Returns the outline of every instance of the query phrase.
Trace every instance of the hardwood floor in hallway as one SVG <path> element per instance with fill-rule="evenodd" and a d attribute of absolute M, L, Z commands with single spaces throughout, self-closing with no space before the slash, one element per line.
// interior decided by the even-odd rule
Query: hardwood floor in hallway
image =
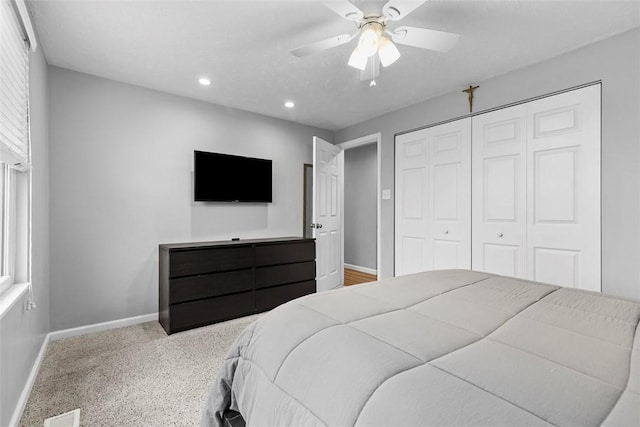
<path fill-rule="evenodd" d="M 346 268 L 344 270 L 344 286 L 347 286 L 364 283 L 375 281 L 377 280 L 377 276 Z"/>

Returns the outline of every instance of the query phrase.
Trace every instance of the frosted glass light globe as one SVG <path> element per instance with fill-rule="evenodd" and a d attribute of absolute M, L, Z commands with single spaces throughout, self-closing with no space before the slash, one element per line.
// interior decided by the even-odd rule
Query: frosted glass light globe
<path fill-rule="evenodd" d="M 358 48 L 360 52 L 368 57 L 373 56 L 377 52 L 379 43 L 379 35 L 377 31 L 372 28 L 368 28 L 363 31 L 359 40 Z"/>
<path fill-rule="evenodd" d="M 400 53 L 397 48 L 390 40 L 385 37 L 381 37 L 378 53 L 381 64 L 386 67 L 392 64 L 400 57 Z"/>

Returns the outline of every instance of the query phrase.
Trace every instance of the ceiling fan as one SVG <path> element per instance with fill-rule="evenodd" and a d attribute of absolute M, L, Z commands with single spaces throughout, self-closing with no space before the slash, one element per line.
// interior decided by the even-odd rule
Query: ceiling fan
<path fill-rule="evenodd" d="M 386 26 L 392 22 L 399 21 L 428 0 L 390 0 L 382 6 L 382 10 L 367 15 L 350 0 L 328 0 L 323 2 L 324 5 L 342 17 L 355 23 L 359 30 L 352 34 L 342 34 L 312 43 L 306 45 L 290 51 L 294 56 L 301 57 L 310 55 L 348 43 L 359 35 L 359 40 L 348 61 L 348 65 L 362 71 L 361 79 L 372 78 L 371 86 L 375 85 L 374 78 L 378 75 L 379 69 L 378 63 L 385 67 L 391 65 L 400 57 L 400 53 L 394 43 L 441 52 L 447 52 L 453 47 L 459 38 L 458 34 L 410 26 L 402 26 L 392 29 Z M 371 68 L 371 73 L 368 72 L 367 67 Z"/>

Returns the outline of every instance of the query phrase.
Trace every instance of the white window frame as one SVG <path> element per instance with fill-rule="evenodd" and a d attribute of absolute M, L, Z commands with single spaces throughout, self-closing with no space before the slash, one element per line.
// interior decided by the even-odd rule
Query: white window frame
<path fill-rule="evenodd" d="M 16 239 L 15 241 L 17 219 L 15 214 L 16 210 L 16 191 L 14 171 L 7 164 L 1 163 L 0 172 L 2 175 L 2 191 L 0 195 L 0 201 L 2 204 L 2 215 L 0 224 L 2 225 L 2 234 L 0 237 L 0 242 L 2 245 L 0 264 L 0 293 L 9 287 L 14 284 L 15 275 Z"/>
<path fill-rule="evenodd" d="M 5 135 L 14 135 L 8 139 L 0 139 L 0 172 L 2 176 L 0 187 L 0 319 L 25 291 L 30 291 L 26 309 L 34 308 L 31 284 L 31 183 L 32 177 L 31 164 L 29 90 L 29 47 L 35 52 L 36 40 L 27 8 L 24 0 L 0 0 L 3 13 L 10 11 L 3 18 L 8 18 L 12 30 L 6 30 L 3 36 L 7 40 L 4 52 L 21 52 L 15 46 L 21 44 L 14 38 L 17 26 L 24 44 L 24 58 L 20 55 L 15 56 L 17 62 L 5 62 L 5 64 L 25 64 L 24 70 L 10 72 L 2 76 L 6 83 L 3 90 L 16 95 L 24 103 L 24 127 L 20 127 L 24 133 L 17 134 L 11 133 Z M 11 115 L 11 108 L 1 110 L 0 120 L 10 120 L 4 125 L 5 129 L 12 129 L 11 124 L 7 128 L 7 123 L 20 123 L 11 120 L 21 115 Z M 8 80 L 6 76 L 13 76 L 20 80 Z M 15 83 L 24 80 L 24 86 Z M 14 139 L 16 134 L 22 136 Z M 2 68 L 8 70 L 12 68 Z"/>

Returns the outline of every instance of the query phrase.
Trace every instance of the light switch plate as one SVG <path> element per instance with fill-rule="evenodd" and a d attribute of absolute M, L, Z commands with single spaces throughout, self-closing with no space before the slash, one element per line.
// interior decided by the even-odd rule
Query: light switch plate
<path fill-rule="evenodd" d="M 391 197 L 391 190 L 389 189 L 383 189 L 382 192 L 382 199 L 385 200 L 389 200 Z"/>

